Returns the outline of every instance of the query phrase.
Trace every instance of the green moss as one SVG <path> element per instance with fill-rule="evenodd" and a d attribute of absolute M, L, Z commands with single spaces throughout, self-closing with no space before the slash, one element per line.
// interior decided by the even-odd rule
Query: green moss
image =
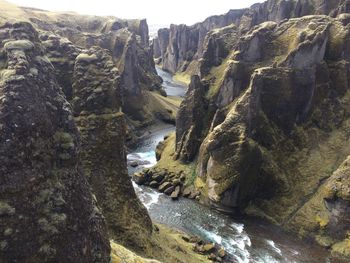
<path fill-rule="evenodd" d="M 5 50 L 16 50 L 14 49 L 23 50 L 30 50 L 34 48 L 34 44 L 31 41 L 27 40 L 14 40 L 16 41 L 11 41 L 6 43 L 4 46 Z"/>
<path fill-rule="evenodd" d="M 77 56 L 76 61 L 79 62 L 83 62 L 90 63 L 96 60 L 97 60 L 97 56 L 95 54 L 89 55 L 90 54 L 81 53 L 81 54 Z"/>
<path fill-rule="evenodd" d="M 167 170 L 176 174 L 180 174 L 183 173 L 187 176 L 190 175 L 195 168 L 195 164 L 193 163 L 186 164 L 178 160 L 175 160 L 174 156 L 175 154 L 175 136 L 176 138 L 175 132 L 174 132 L 169 135 L 169 137 L 164 141 L 165 145 L 161 158 L 156 165 L 155 168 L 161 170 Z"/>
<path fill-rule="evenodd" d="M 216 67 L 213 67 L 208 75 L 209 76 L 205 76 L 205 80 L 209 81 L 211 84 L 206 96 L 209 99 L 216 95 L 218 92 L 224 80 L 224 78 L 227 73 L 230 69 L 230 64 L 235 62 L 230 59 L 229 55 L 222 63 L 222 64 Z"/>
<path fill-rule="evenodd" d="M 45 255 L 46 258 L 50 258 L 54 256 L 56 254 L 56 250 L 53 248 L 48 244 L 44 244 L 44 245 L 40 247 L 39 252 L 44 255 Z"/>
<path fill-rule="evenodd" d="M 8 242 L 6 241 L 1 241 L 0 244 L 0 249 L 1 251 L 5 251 L 6 250 L 8 246 Z"/>
<path fill-rule="evenodd" d="M 65 144 L 66 143 L 72 143 L 74 142 L 73 140 L 73 136 L 72 138 L 71 134 L 63 132 L 56 132 L 54 136 L 54 138 L 56 142 Z"/>
<path fill-rule="evenodd" d="M 195 181 L 196 177 L 196 169 L 194 164 L 193 166 L 190 173 L 189 174 L 186 178 L 185 185 L 188 186 L 193 185 Z"/>
<path fill-rule="evenodd" d="M 42 204 L 48 202 L 50 198 L 53 193 L 51 189 L 45 189 L 41 191 L 40 191 L 38 195 L 36 195 L 36 197 L 34 201 L 34 204 Z"/>
<path fill-rule="evenodd" d="M 75 146 L 75 144 L 71 142 L 72 143 L 67 143 L 61 144 L 61 147 L 66 150 L 71 149 L 73 149 Z"/>
<path fill-rule="evenodd" d="M 333 243 L 334 245 L 334 241 L 331 237 L 322 235 L 316 235 L 315 237 L 315 241 L 320 245 L 324 247 L 328 248 L 332 246 Z"/>
<path fill-rule="evenodd" d="M 58 214 L 60 213 L 54 213 L 50 215 L 51 223 L 55 225 L 60 225 L 65 223 L 67 218 L 66 214 L 62 213 Z"/>
<path fill-rule="evenodd" d="M 60 153 L 58 157 L 62 160 L 70 160 L 71 159 L 71 155 L 67 153 L 61 153 L 61 155 Z"/>
<path fill-rule="evenodd" d="M 12 207 L 8 204 L 6 202 L 0 201 L 0 216 L 10 215 L 14 215 L 15 213 L 15 208 Z"/>
<path fill-rule="evenodd" d="M 15 76 L 16 74 L 16 70 L 10 69 L 4 69 L 6 70 L 1 70 L 0 73 L 0 79 L 6 80 L 7 79 L 11 77 L 11 76 Z M 0 66 L 1 68 L 1 64 Z"/>
<path fill-rule="evenodd" d="M 43 230 L 45 232 L 52 234 L 58 234 L 59 232 L 57 228 L 50 222 L 45 218 L 41 218 L 38 220 L 38 224 L 41 230 Z"/>
<path fill-rule="evenodd" d="M 13 229 L 11 228 L 6 228 L 4 232 L 4 236 L 8 236 L 12 235 L 13 231 Z"/>
<path fill-rule="evenodd" d="M 176 82 L 178 82 L 187 86 L 188 85 L 190 84 L 191 77 L 192 76 L 184 72 L 181 73 L 179 72 L 177 73 L 173 76 L 173 80 Z"/>
<path fill-rule="evenodd" d="M 345 239 L 344 241 L 340 242 L 337 243 L 332 246 L 332 253 L 339 254 L 348 258 L 350 258 L 350 239 Z"/>

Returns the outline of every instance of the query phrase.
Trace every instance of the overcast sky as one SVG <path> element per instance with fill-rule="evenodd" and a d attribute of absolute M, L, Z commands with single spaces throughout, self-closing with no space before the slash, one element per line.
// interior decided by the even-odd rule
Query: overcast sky
<path fill-rule="evenodd" d="M 149 24 L 157 24 L 166 26 L 172 23 L 178 24 L 183 23 L 190 25 L 203 20 L 208 16 L 226 13 L 230 9 L 235 9 L 248 7 L 257 2 L 263 2 L 263 0 L 170 0 L 94 0 L 7 0 L 21 6 L 35 7 L 53 11 L 75 11 L 82 14 L 101 15 L 112 15 L 121 18 L 146 18 Z"/>

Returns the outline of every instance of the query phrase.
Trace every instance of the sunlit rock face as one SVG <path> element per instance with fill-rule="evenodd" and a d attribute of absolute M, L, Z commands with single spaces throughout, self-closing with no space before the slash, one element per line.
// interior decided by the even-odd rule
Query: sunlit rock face
<path fill-rule="evenodd" d="M 3 24 L 0 29 L 0 181 L 0 193 L 0 262 L 57 262 L 64 259 L 68 262 L 109 262 L 110 247 L 105 220 L 97 206 L 87 181 L 81 171 L 78 157 L 80 149 L 79 137 L 70 107 L 55 77 L 54 68 L 45 55 L 43 46 L 36 31 L 30 23 Z"/>

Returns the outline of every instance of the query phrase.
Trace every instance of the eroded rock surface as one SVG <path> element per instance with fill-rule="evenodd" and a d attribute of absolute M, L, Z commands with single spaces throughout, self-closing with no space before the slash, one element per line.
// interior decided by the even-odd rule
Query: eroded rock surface
<path fill-rule="evenodd" d="M 30 23 L 9 23 L 1 26 L 0 31 L 0 169 L 0 262 L 57 262 L 64 258 L 66 262 L 109 262 L 110 246 L 105 221 L 90 190 L 88 183 L 81 171 L 78 161 L 80 146 L 79 138 L 70 107 L 56 79 L 52 65 L 46 57 L 37 32 Z"/>
<path fill-rule="evenodd" d="M 145 248 L 150 240 L 152 229 L 152 223 L 145 208 L 138 199 L 135 193 L 126 169 L 125 133 L 126 127 L 124 115 L 121 111 L 121 78 L 109 52 L 99 47 L 93 47 L 81 53 L 76 59 L 73 85 L 74 95 L 73 106 L 82 141 L 82 152 L 81 156 L 83 169 L 91 185 L 103 213 L 106 218 L 110 235 L 112 239 L 137 250 Z"/>
<path fill-rule="evenodd" d="M 149 92 L 162 93 L 161 78 L 157 75 L 153 58 L 153 51 L 149 45 L 149 39 L 148 26 L 146 20 L 124 20 L 113 17 L 107 17 L 89 16 L 72 13 L 58 13 L 27 8 L 21 8 L 21 12 L 24 12 L 24 18 L 27 18 L 33 25 L 39 29 L 41 33 L 40 38 L 42 39 L 47 50 L 47 54 L 49 59 L 55 67 L 57 78 L 65 93 L 70 102 L 72 99 L 72 80 L 75 57 L 80 53 L 82 48 L 89 48 L 96 46 L 109 50 L 113 58 L 113 62 L 119 71 L 121 78 L 120 82 L 122 109 L 128 116 L 128 124 L 134 132 L 139 129 L 141 125 L 145 126 L 149 125 L 157 119 L 157 115 L 153 112 L 149 112 L 148 108 L 152 103 L 148 98 Z"/>
<path fill-rule="evenodd" d="M 176 157 L 185 162 L 194 162 L 197 166 L 194 185 L 202 192 L 201 199 L 223 210 L 243 212 L 260 216 L 294 231 L 303 237 L 312 237 L 321 244 L 348 256 L 347 251 L 349 224 L 340 218 L 348 218 L 349 204 L 345 194 L 336 195 L 337 189 L 343 193 L 349 188 L 346 181 L 347 171 L 347 158 L 349 154 L 350 127 L 349 54 L 349 14 L 342 14 L 334 18 L 327 16 L 308 16 L 276 22 L 264 22 L 244 32 L 235 25 L 211 31 L 207 36 L 202 60 L 197 64 L 200 77 L 192 78 L 191 86 L 177 116 Z M 189 136 L 195 127 L 199 127 L 194 136 Z M 193 97 L 193 86 L 200 90 Z M 206 106 L 204 115 L 201 106 L 204 101 Z M 170 158 L 162 153 L 161 158 Z M 195 107 L 196 101 L 202 103 Z"/>
<path fill-rule="evenodd" d="M 273 21 L 278 23 L 286 19 L 295 18 L 310 15 L 327 15 L 334 17 L 341 14 L 350 12 L 350 2 L 347 0 L 336 0 L 332 1 L 316 0 L 269 0 L 262 3 L 254 4 L 250 8 L 238 10 L 231 10 L 227 13 L 223 15 L 210 17 L 203 21 L 192 26 L 180 25 L 170 25 L 169 34 L 164 34 L 166 29 L 163 29 L 158 32 L 158 37 L 155 41 L 160 42 L 155 47 L 162 47 L 155 50 L 154 54 L 161 57 L 162 65 L 163 69 L 172 73 L 181 72 L 185 72 L 188 74 L 198 74 L 197 68 L 197 64 L 203 56 L 205 49 L 205 40 L 209 31 L 231 25 L 237 26 L 238 30 L 244 33 L 248 31 L 253 27 L 267 21 Z M 164 43 L 168 43 L 166 48 L 163 47 Z"/>

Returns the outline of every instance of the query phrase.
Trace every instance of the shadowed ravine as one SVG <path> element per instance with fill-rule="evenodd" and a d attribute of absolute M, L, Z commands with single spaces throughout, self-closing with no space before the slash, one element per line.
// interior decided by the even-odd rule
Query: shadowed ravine
<path fill-rule="evenodd" d="M 227 252 L 231 255 L 235 262 L 327 262 L 331 262 L 327 257 L 327 252 L 319 247 L 305 243 L 294 237 L 284 232 L 280 228 L 271 225 L 260 220 L 251 219 L 239 220 L 231 218 L 189 199 L 181 198 L 177 201 L 172 201 L 171 198 L 148 187 L 140 186 L 133 183 L 138 196 L 147 208 L 152 220 L 181 230 L 187 233 L 198 236 L 208 241 L 216 242 L 224 247 Z M 129 160 L 136 158 L 144 161 L 144 165 L 141 165 L 135 168 L 128 167 L 130 174 L 141 170 L 146 167 L 150 167 L 156 163 L 155 152 L 156 145 L 170 132 L 175 130 L 175 127 L 170 125 L 157 128 L 147 137 L 127 156 Z M 175 95 L 181 96 L 185 89 L 172 81 L 171 75 L 158 69 L 158 73 L 164 80 L 163 85 L 169 96 Z M 322 257 L 325 261 L 319 261 Z"/>

